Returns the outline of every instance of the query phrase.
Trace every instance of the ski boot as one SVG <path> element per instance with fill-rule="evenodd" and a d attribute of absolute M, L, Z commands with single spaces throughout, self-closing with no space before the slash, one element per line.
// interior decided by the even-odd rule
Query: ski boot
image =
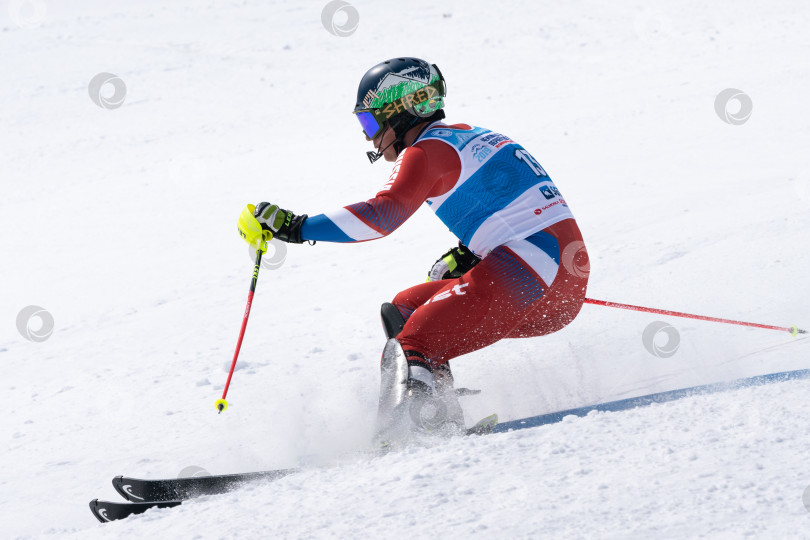
<path fill-rule="evenodd" d="M 381 384 L 375 441 L 382 448 L 403 445 L 415 438 L 426 436 L 439 436 L 448 437 L 465 432 L 464 416 L 453 387 L 452 375 L 448 367 L 431 368 L 424 358 L 411 350 L 407 356 L 396 339 L 389 339 L 384 349 L 381 364 Z"/>

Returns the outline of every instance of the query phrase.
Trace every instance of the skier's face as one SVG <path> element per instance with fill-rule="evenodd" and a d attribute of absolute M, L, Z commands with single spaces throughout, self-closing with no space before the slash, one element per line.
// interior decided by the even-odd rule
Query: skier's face
<path fill-rule="evenodd" d="M 373 140 L 366 136 L 366 139 L 373 142 L 375 150 L 384 148 L 383 156 L 386 161 L 391 162 L 395 162 L 397 158 L 397 154 L 392 143 L 395 139 L 395 135 L 394 130 L 389 127 L 391 126 L 385 126 L 380 133 L 375 136 Z"/>

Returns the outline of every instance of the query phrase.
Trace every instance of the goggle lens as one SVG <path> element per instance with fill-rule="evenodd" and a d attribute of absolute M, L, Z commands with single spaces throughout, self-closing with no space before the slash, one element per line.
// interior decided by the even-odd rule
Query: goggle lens
<path fill-rule="evenodd" d="M 369 138 L 373 138 L 377 134 L 381 127 L 372 113 L 368 111 L 363 111 L 356 114 L 356 115 L 360 122 L 363 130 Z"/>

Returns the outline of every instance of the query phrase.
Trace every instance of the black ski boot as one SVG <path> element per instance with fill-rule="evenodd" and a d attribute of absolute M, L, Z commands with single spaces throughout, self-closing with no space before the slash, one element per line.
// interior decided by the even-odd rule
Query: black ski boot
<path fill-rule="evenodd" d="M 410 351 L 407 356 L 397 339 L 389 339 L 384 349 L 381 364 L 381 385 L 375 441 L 382 448 L 403 445 L 418 436 L 440 436 L 447 437 L 465 432 L 464 416 L 453 388 L 452 375 L 448 367 L 443 366 L 434 371 L 421 355 Z"/>

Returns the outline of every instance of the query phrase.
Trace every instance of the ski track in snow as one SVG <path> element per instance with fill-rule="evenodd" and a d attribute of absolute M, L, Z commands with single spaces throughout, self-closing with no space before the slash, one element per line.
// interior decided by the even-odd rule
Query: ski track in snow
<path fill-rule="evenodd" d="M 422 537 L 429 536 L 650 538 L 807 538 L 810 518 L 801 497 L 810 480 L 807 464 L 808 380 L 699 396 L 624 412 L 594 414 L 539 428 L 418 448 L 372 460 L 349 458 L 366 447 L 376 406 L 382 338 L 378 305 L 423 278 L 434 260 L 456 242 L 424 208 L 386 240 L 352 245 L 290 246 L 280 268 L 262 270 L 226 414 L 216 414 L 244 308 L 252 262 L 233 225 L 244 204 L 267 199 L 310 216 L 371 197 L 388 179 L 389 164 L 367 165 L 366 144 L 350 111 L 361 74 L 380 60 L 405 53 L 436 61 L 448 81 L 447 120 L 480 125 L 509 135 L 533 153 L 558 185 L 579 221 L 591 258 L 589 297 L 765 323 L 810 327 L 810 157 L 808 5 L 801 2 L 584 3 L 548 6 L 519 1 L 499 10 L 484 2 L 410 2 L 406 8 L 356 1 L 361 24 L 351 37 L 333 37 L 320 23 L 324 2 L 118 2 L 45 0 L 45 20 L 36 28 L 20 28 L 10 2 L 0 8 L 0 160 L 0 238 L 0 383 L 6 411 L 1 417 L 0 537 Z M 505 341 L 452 362 L 458 385 L 483 390 L 463 401 L 469 424 L 493 412 L 508 420 L 661 391 L 810 366 L 810 341 L 772 332 L 585 305 L 577 321 L 551 337 Z M 217 474 L 339 460 L 343 464 L 101 526 L 86 508 L 90 498 L 117 498 L 109 483 L 112 476 L 173 477 L 192 464 Z M 126 103 L 115 111 L 99 108 L 88 98 L 88 81 L 101 71 L 117 74 L 127 85 Z M 14 326 L 18 312 L 29 304 L 42 306 L 55 317 L 54 334 L 41 344 L 24 340 Z M 714 98 L 727 87 L 750 94 L 754 113 L 743 126 L 726 125 L 714 112 Z M 643 328 L 659 319 L 677 328 L 681 346 L 671 358 L 654 358 L 641 343 Z"/>

